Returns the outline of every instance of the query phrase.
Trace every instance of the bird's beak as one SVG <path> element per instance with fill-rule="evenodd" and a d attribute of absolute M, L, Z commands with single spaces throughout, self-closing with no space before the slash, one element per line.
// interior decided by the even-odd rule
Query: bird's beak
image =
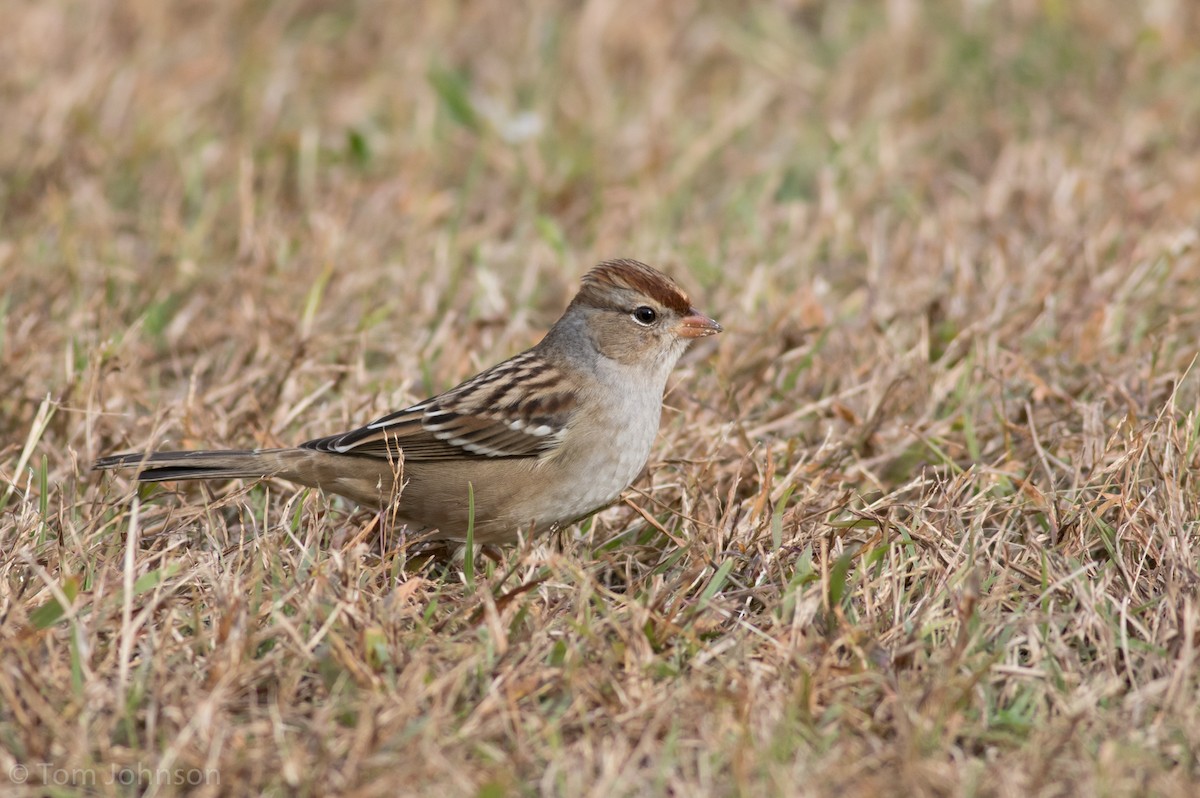
<path fill-rule="evenodd" d="M 680 320 L 676 329 L 677 335 L 684 338 L 693 339 L 713 335 L 722 332 L 723 328 L 717 321 L 706 316 L 694 308 L 689 308 L 689 314 Z"/>

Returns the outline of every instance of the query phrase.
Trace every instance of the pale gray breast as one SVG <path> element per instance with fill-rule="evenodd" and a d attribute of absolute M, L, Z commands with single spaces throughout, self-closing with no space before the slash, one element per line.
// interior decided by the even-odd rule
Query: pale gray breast
<path fill-rule="evenodd" d="M 604 360 L 595 373 L 599 388 L 595 400 L 580 409 L 578 418 L 573 421 L 574 431 L 582 434 L 575 437 L 570 451 L 562 454 L 573 461 L 569 470 L 578 476 L 572 485 L 563 485 L 564 517 L 574 517 L 611 503 L 635 479 L 646 464 L 659 428 L 663 390 L 668 370 L 660 374 Z"/>

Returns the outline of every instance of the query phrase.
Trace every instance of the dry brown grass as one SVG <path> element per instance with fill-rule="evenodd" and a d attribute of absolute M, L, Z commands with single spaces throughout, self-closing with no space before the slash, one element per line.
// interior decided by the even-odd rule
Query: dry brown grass
<path fill-rule="evenodd" d="M 745 9 L 682 0 L 650 6 L 471 3 L 5 3 L 0 56 L 0 791 L 119 794 L 782 795 L 1192 795 L 1199 779 L 1200 394 L 1195 359 L 1200 338 L 1200 12 L 1192 2 L 776 2 Z M 131 489 L 86 472 L 94 455 L 151 444 L 254 446 L 293 442 L 343 429 L 452 383 L 536 340 L 594 260 L 634 255 L 671 270 L 730 331 L 680 369 L 653 461 L 628 501 L 557 540 L 504 552 L 499 561 L 426 562 L 391 538 L 373 539 L 350 506 L 281 484 Z"/>

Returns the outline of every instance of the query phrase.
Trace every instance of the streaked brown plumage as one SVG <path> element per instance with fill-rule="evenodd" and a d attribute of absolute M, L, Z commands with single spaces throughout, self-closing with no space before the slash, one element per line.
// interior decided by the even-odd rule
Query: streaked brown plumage
<path fill-rule="evenodd" d="M 477 542 L 513 541 L 519 529 L 547 530 L 583 517 L 615 501 L 645 465 L 657 429 L 666 379 L 690 340 L 720 332 L 720 326 L 693 308 L 686 294 L 665 275 L 635 260 L 616 260 L 600 264 L 583 277 L 581 289 L 561 317 L 536 346 L 485 371 L 449 391 L 351 431 L 303 443 L 298 448 L 243 451 L 198 451 L 116 455 L 96 460 L 94 469 L 136 468 L 141 481 L 277 477 L 342 495 L 368 507 L 383 508 L 398 500 L 395 516 L 415 529 L 429 530 L 434 538 L 463 540 L 468 526 L 468 491 L 474 494 L 474 532 Z"/>

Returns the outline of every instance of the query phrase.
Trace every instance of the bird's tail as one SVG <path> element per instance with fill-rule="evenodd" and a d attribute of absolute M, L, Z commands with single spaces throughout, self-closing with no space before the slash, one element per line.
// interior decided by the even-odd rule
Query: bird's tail
<path fill-rule="evenodd" d="M 301 478 L 304 471 L 302 467 L 315 453 L 300 449 L 263 449 L 265 450 L 183 451 L 120 454 L 101 458 L 93 462 L 93 470 L 106 470 L 124 468 L 137 469 L 137 480 L 149 482 L 172 480 L 279 477 L 306 484 L 309 480 Z"/>

